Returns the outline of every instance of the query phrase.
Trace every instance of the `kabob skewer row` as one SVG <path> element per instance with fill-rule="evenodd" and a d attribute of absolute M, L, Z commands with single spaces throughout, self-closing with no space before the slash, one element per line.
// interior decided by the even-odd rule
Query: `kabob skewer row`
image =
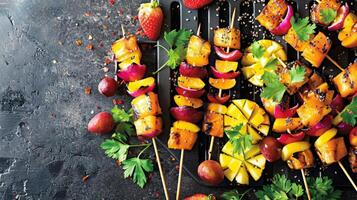
<path fill-rule="evenodd" d="M 147 68 L 146 66 L 140 63 L 142 55 L 135 36 L 131 35 L 126 35 L 123 25 L 122 26 L 123 38 L 120 39 L 114 42 L 112 46 L 112 50 L 115 56 L 115 68 L 116 78 L 118 77 L 127 83 L 128 93 L 135 98 L 131 101 L 131 105 L 134 112 L 135 118 L 134 124 L 138 137 L 144 139 L 152 139 L 157 162 L 164 191 L 165 197 L 168 200 L 169 196 L 166 186 L 165 176 L 164 176 L 159 155 L 155 138 L 162 132 L 162 120 L 161 116 L 162 113 L 157 94 L 154 93 L 156 83 L 153 77 L 144 78 Z M 117 66 L 119 66 L 119 71 L 117 71 Z"/>

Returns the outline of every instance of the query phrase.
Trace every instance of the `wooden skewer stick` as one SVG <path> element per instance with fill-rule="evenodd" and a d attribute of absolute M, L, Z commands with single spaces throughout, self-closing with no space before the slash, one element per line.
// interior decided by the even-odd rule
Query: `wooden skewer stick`
<path fill-rule="evenodd" d="M 211 136 L 211 138 L 208 154 L 208 160 L 211 160 L 212 151 L 213 149 L 214 141 L 215 137 L 213 136 Z"/>
<path fill-rule="evenodd" d="M 169 196 L 168 191 L 166 185 L 166 183 L 164 175 L 162 168 L 160 159 L 156 143 L 156 139 L 154 138 L 152 138 L 152 140 L 154 148 L 155 153 L 158 166 L 163 187 L 165 196 L 166 198 L 166 200 L 169 200 Z"/>
<path fill-rule="evenodd" d="M 301 169 L 301 172 L 305 188 L 308 199 L 309 200 L 311 200 L 311 197 L 308 185 L 307 183 L 305 174 L 304 169 Z"/>
<path fill-rule="evenodd" d="M 118 63 L 115 57 L 114 66 L 115 64 L 114 69 L 115 73 L 114 76 L 114 80 L 116 80 L 117 82 L 118 78 L 117 75 L 118 67 Z M 125 25 L 121 24 L 121 30 L 123 35 L 123 39 L 125 36 L 125 31 L 124 26 Z"/>
<path fill-rule="evenodd" d="M 326 55 L 326 58 L 331 62 L 338 68 L 342 71 L 345 71 L 345 69 L 343 68 L 334 60 L 328 55 Z"/>
<path fill-rule="evenodd" d="M 184 149 L 181 149 L 181 153 L 179 166 L 179 170 L 178 181 L 176 195 L 176 200 L 179 200 L 180 198 L 181 187 L 182 171 L 184 156 Z M 199 23 L 196 34 L 198 36 L 200 36 L 201 23 L 200 25 Z"/>
<path fill-rule="evenodd" d="M 176 200 L 180 200 L 181 184 L 182 173 L 182 169 L 184 157 L 184 149 L 181 149 L 181 154 L 180 158 L 179 171 L 178 182 L 176 196 Z"/>
<path fill-rule="evenodd" d="M 354 188 L 357 193 L 357 187 L 353 180 L 348 173 L 341 162 L 339 160 L 338 163 L 340 167 L 347 177 Z"/>

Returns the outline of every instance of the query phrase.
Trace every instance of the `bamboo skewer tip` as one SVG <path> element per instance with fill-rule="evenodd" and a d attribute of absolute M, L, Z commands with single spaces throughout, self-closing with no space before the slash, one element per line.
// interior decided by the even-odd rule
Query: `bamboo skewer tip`
<path fill-rule="evenodd" d="M 169 200 L 169 196 L 168 191 L 166 186 L 166 182 L 162 168 L 160 159 L 157 147 L 155 138 L 152 138 L 154 149 L 155 153 L 158 166 L 163 187 L 166 200 Z"/>
<path fill-rule="evenodd" d="M 212 150 L 213 150 L 214 142 L 215 137 L 213 136 L 211 136 L 210 147 L 209 145 L 208 156 L 208 160 L 211 160 Z"/>
<path fill-rule="evenodd" d="M 197 31 L 196 35 L 199 36 L 200 36 L 201 28 L 201 23 L 199 23 L 197 30 Z"/>
<path fill-rule="evenodd" d="M 180 200 L 181 185 L 182 171 L 183 162 L 184 156 L 184 149 L 181 149 L 181 154 L 180 158 L 179 171 L 178 181 L 176 195 L 176 200 Z"/>
<path fill-rule="evenodd" d="M 338 163 L 340 167 L 347 177 L 350 182 L 354 188 L 357 193 L 357 187 L 350 175 L 349 175 L 347 171 L 343 165 L 339 160 Z"/>
<path fill-rule="evenodd" d="M 331 62 L 338 68 L 343 72 L 346 70 L 340 66 L 337 62 L 328 55 L 326 55 L 326 58 Z"/>
<path fill-rule="evenodd" d="M 304 169 L 301 169 L 301 172 L 305 188 L 308 199 L 309 200 L 311 200 L 311 197 L 309 189 L 306 178 L 305 174 Z"/>

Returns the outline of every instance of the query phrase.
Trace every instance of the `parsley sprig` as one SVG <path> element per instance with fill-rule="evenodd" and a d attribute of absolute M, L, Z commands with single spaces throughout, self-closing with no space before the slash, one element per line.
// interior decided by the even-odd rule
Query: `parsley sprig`
<path fill-rule="evenodd" d="M 292 83 L 295 83 L 304 81 L 305 77 L 305 68 L 299 65 L 297 66 L 295 66 L 291 68 L 289 72 L 290 74 L 290 80 L 291 78 L 290 82 Z"/>
<path fill-rule="evenodd" d="M 355 96 L 352 100 L 350 104 L 345 107 L 340 114 L 342 118 L 342 120 L 346 123 L 351 124 L 349 125 L 355 126 L 357 122 L 357 96 Z"/>
<path fill-rule="evenodd" d="M 310 24 L 309 17 L 301 18 L 297 18 L 296 21 L 294 15 L 291 19 L 291 21 L 292 27 L 295 32 L 297 35 L 299 40 L 304 41 L 306 41 L 310 39 L 310 35 L 313 34 L 314 34 L 316 26 L 315 24 Z"/>
<path fill-rule="evenodd" d="M 265 51 L 265 49 L 258 41 L 254 41 L 256 42 L 253 42 L 252 47 L 252 53 L 254 57 L 259 59 L 260 58 L 264 55 Z"/>
<path fill-rule="evenodd" d="M 236 126 L 231 128 L 232 129 L 225 130 L 225 134 L 226 134 L 230 142 L 232 143 L 233 147 L 233 154 L 244 154 L 244 153 L 247 149 L 251 148 L 252 144 L 252 136 L 246 133 L 243 133 L 242 130 L 243 124 L 240 124 Z"/>
<path fill-rule="evenodd" d="M 321 19 L 325 24 L 330 24 L 335 19 L 337 15 L 337 11 L 333 9 L 329 8 L 325 8 L 327 9 L 321 9 L 319 15 L 320 13 Z"/>
<path fill-rule="evenodd" d="M 264 185 L 263 186 L 262 190 L 260 190 L 255 193 L 256 197 L 260 200 L 287 200 L 298 199 L 298 198 L 303 196 L 304 194 L 304 190 L 301 184 L 292 183 L 285 175 L 280 175 L 278 174 L 273 177 L 272 184 Z"/>
<path fill-rule="evenodd" d="M 165 32 L 164 35 L 164 39 L 167 44 L 168 44 L 169 48 L 170 49 L 168 49 L 161 45 L 158 45 L 158 47 L 163 48 L 166 52 L 168 59 L 158 70 L 153 73 L 154 74 L 158 73 L 166 67 L 171 67 L 169 68 L 174 69 L 184 60 L 186 53 L 186 46 L 192 33 L 193 32 L 183 29 L 178 30 L 180 31 L 173 30 L 169 32 Z"/>
<path fill-rule="evenodd" d="M 260 95 L 261 97 L 269 99 L 273 99 L 276 102 L 280 102 L 282 99 L 286 90 L 286 87 L 280 82 L 279 77 L 279 76 L 272 72 L 265 72 L 262 77 L 265 86 L 263 89 L 263 90 Z"/>
<path fill-rule="evenodd" d="M 222 200 L 243 200 L 244 196 L 253 188 L 251 188 L 240 194 L 238 191 L 239 190 L 232 190 L 224 193 L 220 196 Z"/>
<path fill-rule="evenodd" d="M 323 200 L 327 199 L 332 200 L 337 200 L 341 198 L 341 196 L 342 192 L 339 190 L 335 190 L 333 184 L 332 180 L 328 177 L 324 176 L 326 177 L 319 177 L 315 179 L 307 178 L 307 183 L 308 183 L 311 196 L 311 199 L 314 200 Z"/>
<path fill-rule="evenodd" d="M 124 178 L 132 177 L 134 182 L 142 188 L 147 183 L 147 178 L 145 172 L 148 173 L 153 171 L 153 162 L 149 159 L 141 159 L 140 157 L 144 151 L 148 149 L 151 145 L 151 143 L 137 144 L 128 144 L 129 136 L 135 136 L 135 130 L 133 124 L 133 114 L 132 110 L 127 111 L 116 106 L 112 110 L 112 115 L 114 120 L 117 124 L 115 132 L 110 139 L 106 139 L 100 146 L 104 151 L 107 156 L 116 160 L 117 160 L 123 164 L 124 174 Z M 129 158 L 128 160 L 128 153 L 130 148 L 143 148 L 140 152 L 137 157 Z"/>

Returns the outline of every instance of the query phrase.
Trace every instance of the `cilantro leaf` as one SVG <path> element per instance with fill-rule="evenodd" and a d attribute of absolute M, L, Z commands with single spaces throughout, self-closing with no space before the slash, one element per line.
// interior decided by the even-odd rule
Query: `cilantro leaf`
<path fill-rule="evenodd" d="M 314 179 L 308 178 L 307 179 L 308 184 L 309 186 L 311 197 L 312 200 L 325 200 L 323 199 L 335 200 L 340 199 L 341 195 L 341 191 L 337 190 L 335 190 L 333 184 L 332 180 L 328 177 L 324 176 L 326 177 L 318 177 Z"/>
<path fill-rule="evenodd" d="M 132 110 L 131 108 L 128 112 L 123 109 L 118 107 L 119 106 L 116 106 L 111 110 L 113 118 L 115 122 L 115 123 L 124 122 L 132 122 L 133 120 L 133 115 Z"/>
<path fill-rule="evenodd" d="M 121 163 L 123 163 L 124 175 L 125 178 L 132 177 L 135 184 L 136 183 L 139 187 L 143 188 L 147 181 L 147 176 L 146 178 L 145 172 L 147 172 L 148 173 L 153 171 L 153 164 L 151 160 L 147 159 L 141 159 L 137 157 L 133 158 L 131 158 L 126 160 Z"/>
<path fill-rule="evenodd" d="M 252 45 L 252 53 L 254 57 L 259 59 L 260 58 L 264 55 L 265 51 L 265 49 L 259 42 L 255 41 Z"/>
<path fill-rule="evenodd" d="M 261 97 L 269 99 L 272 99 L 277 102 L 280 102 L 283 97 L 286 90 L 286 87 L 279 81 L 279 77 L 275 74 L 270 72 L 265 72 L 262 77 L 262 78 L 264 82 L 265 86 L 263 89 L 263 90 L 260 95 Z"/>
<path fill-rule="evenodd" d="M 229 130 L 225 130 L 225 132 L 226 134 L 233 146 L 233 154 L 237 154 L 236 153 L 240 154 L 244 154 L 245 150 L 251 148 L 252 144 L 252 136 L 246 133 L 242 133 L 241 130 L 243 126 L 244 125 L 240 124 L 236 126 Z"/>
<path fill-rule="evenodd" d="M 354 97 L 349 105 L 346 106 L 340 114 L 341 114 L 342 120 L 346 123 L 351 124 L 349 125 L 355 126 L 357 122 L 357 97 Z"/>
<path fill-rule="evenodd" d="M 337 11 L 334 10 L 330 8 L 325 8 L 327 9 L 321 9 L 320 12 L 321 19 L 324 23 L 329 24 L 335 19 L 337 15 Z"/>
<path fill-rule="evenodd" d="M 277 58 L 273 58 L 271 59 L 265 64 L 264 69 L 271 70 L 276 70 L 277 68 L 278 59 Z"/>
<path fill-rule="evenodd" d="M 183 46 L 187 43 L 189 39 L 192 34 L 192 32 L 184 29 L 180 29 L 179 31 L 173 30 L 169 32 L 165 32 L 164 35 L 164 39 L 168 45 L 169 45 L 171 49 L 175 47 L 182 46 Z"/>
<path fill-rule="evenodd" d="M 220 196 L 222 200 L 243 200 L 243 198 L 246 194 L 247 193 L 251 190 L 250 189 L 244 192 L 245 193 L 240 194 L 238 190 L 233 190 L 226 192 L 225 192 Z"/>
<path fill-rule="evenodd" d="M 295 83 L 304 81 L 305 77 L 305 68 L 301 66 L 295 66 L 290 69 L 290 76 L 291 80 L 290 81 L 291 83 Z"/>
<path fill-rule="evenodd" d="M 313 34 L 314 34 L 316 26 L 315 24 L 309 24 L 309 17 L 301 18 L 297 18 L 296 22 L 294 15 L 291 19 L 291 22 L 293 29 L 297 35 L 299 40 L 304 41 L 306 41 L 310 39 L 310 35 Z"/>
<path fill-rule="evenodd" d="M 185 57 L 185 50 L 183 46 L 179 46 L 174 49 L 170 49 L 167 54 L 169 58 L 167 62 L 166 61 L 167 65 L 168 66 L 172 69 L 175 69 L 182 61 Z"/>
<path fill-rule="evenodd" d="M 108 139 L 104 141 L 100 146 L 104 151 L 105 149 L 105 154 L 109 157 L 110 157 L 121 162 L 125 160 L 127 158 L 128 150 L 130 146 L 130 145 L 122 143 L 113 139 Z"/>

